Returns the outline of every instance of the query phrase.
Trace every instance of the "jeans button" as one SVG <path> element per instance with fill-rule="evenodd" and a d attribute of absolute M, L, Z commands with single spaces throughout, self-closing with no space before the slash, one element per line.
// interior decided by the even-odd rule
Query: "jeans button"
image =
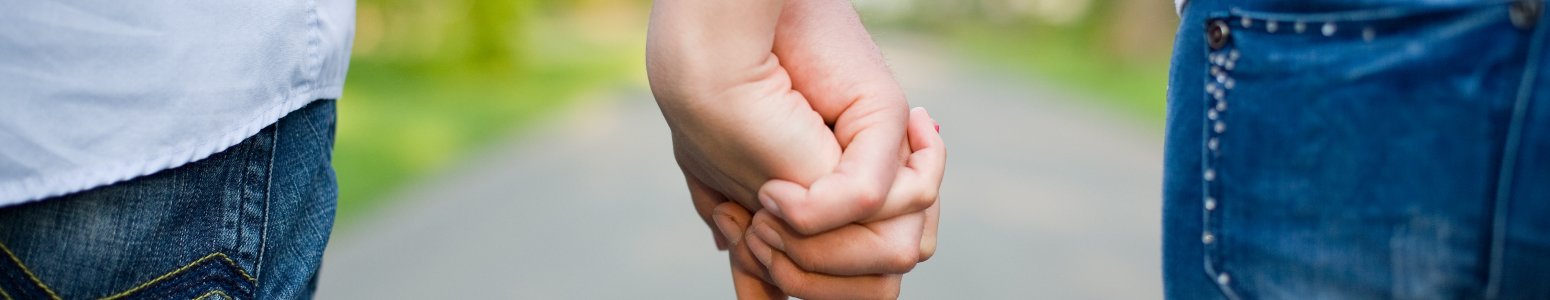
<path fill-rule="evenodd" d="M 1207 41 L 1212 50 L 1216 50 L 1220 49 L 1227 44 L 1231 37 L 1231 30 L 1228 24 L 1224 21 L 1220 20 L 1216 20 L 1210 24 L 1207 29 Z"/>
<path fill-rule="evenodd" d="M 1514 25 L 1522 29 L 1527 29 L 1531 28 L 1536 24 L 1542 9 L 1542 3 L 1538 0 L 1522 0 L 1511 4 L 1509 17 Z"/>

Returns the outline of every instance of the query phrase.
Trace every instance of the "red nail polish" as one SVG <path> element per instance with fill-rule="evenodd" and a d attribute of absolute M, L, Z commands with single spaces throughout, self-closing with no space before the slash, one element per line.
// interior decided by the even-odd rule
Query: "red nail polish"
<path fill-rule="evenodd" d="M 938 124 L 934 124 L 936 132 L 940 133 L 940 125 Z"/>

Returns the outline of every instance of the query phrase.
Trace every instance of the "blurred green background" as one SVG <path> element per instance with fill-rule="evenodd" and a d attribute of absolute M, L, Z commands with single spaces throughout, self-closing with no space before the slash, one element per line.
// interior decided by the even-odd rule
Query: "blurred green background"
<path fill-rule="evenodd" d="M 411 183 L 448 168 L 472 150 L 515 135 L 524 126 L 579 99 L 602 96 L 623 88 L 646 86 L 643 52 L 649 0 L 359 0 L 355 41 L 350 71 L 340 107 L 335 160 L 340 186 L 338 223 L 345 227 L 389 202 L 392 194 Z M 856 6 L 873 34 L 921 36 L 938 42 L 982 65 L 1093 95 L 1090 105 L 1124 112 L 1138 122 L 1161 128 L 1168 60 L 1177 20 L 1170 1 L 1158 0 L 854 0 Z"/>

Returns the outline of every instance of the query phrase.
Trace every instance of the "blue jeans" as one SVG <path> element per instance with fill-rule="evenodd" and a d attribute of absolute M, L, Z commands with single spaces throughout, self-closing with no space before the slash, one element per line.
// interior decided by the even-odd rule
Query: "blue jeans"
<path fill-rule="evenodd" d="M 331 160 L 336 102 L 320 99 L 290 114 L 237 145 L 199 161 L 119 183 L 72 194 L 0 209 L 0 299 L 311 299 L 322 256 L 332 226 L 337 190 Z"/>
<path fill-rule="evenodd" d="M 1172 60 L 1166 134 L 1164 194 L 1164 288 L 1169 299 L 1550 299 L 1550 78 L 1546 44 L 1550 23 L 1541 12 L 1545 3 L 1477 0 L 1425 1 L 1377 0 L 1192 0 L 1184 10 Z"/>

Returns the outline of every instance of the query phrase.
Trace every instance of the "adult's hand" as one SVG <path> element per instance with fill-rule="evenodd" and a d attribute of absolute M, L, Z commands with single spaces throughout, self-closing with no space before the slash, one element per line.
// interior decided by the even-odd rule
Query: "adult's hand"
<path fill-rule="evenodd" d="M 862 224 L 850 224 L 815 235 L 807 235 L 794 231 L 787 223 L 763 210 L 753 216 L 738 204 L 723 203 L 714 208 L 714 222 L 731 245 L 730 254 L 734 283 L 740 299 L 783 299 L 787 294 L 807 299 L 892 299 L 898 296 L 902 273 L 908 272 L 918 263 L 929 259 L 935 252 L 939 204 L 934 204 L 924 211 Z M 933 122 L 922 108 L 912 111 L 909 132 L 909 141 L 913 152 L 909 164 L 934 157 L 917 154 L 944 147 Z"/>
<path fill-rule="evenodd" d="M 654 3 L 647 48 L 647 66 L 653 92 L 673 133 L 675 152 L 701 217 L 709 225 L 711 208 L 721 201 L 734 201 L 756 211 L 771 203 L 773 212 L 792 221 L 793 227 L 805 233 L 814 233 L 856 221 L 885 218 L 926 208 L 934 197 L 895 197 L 914 200 L 899 204 L 885 203 L 906 154 L 903 141 L 906 102 L 848 3 L 840 0 L 751 1 L 665 0 Z M 817 49 L 801 49 L 827 38 L 840 38 Z M 830 26 L 813 34 L 787 34 L 816 27 Z M 844 60 L 842 56 L 856 56 L 861 59 Z M 797 58 L 783 60 L 777 53 Z M 772 192 L 756 194 L 762 187 Z"/>

